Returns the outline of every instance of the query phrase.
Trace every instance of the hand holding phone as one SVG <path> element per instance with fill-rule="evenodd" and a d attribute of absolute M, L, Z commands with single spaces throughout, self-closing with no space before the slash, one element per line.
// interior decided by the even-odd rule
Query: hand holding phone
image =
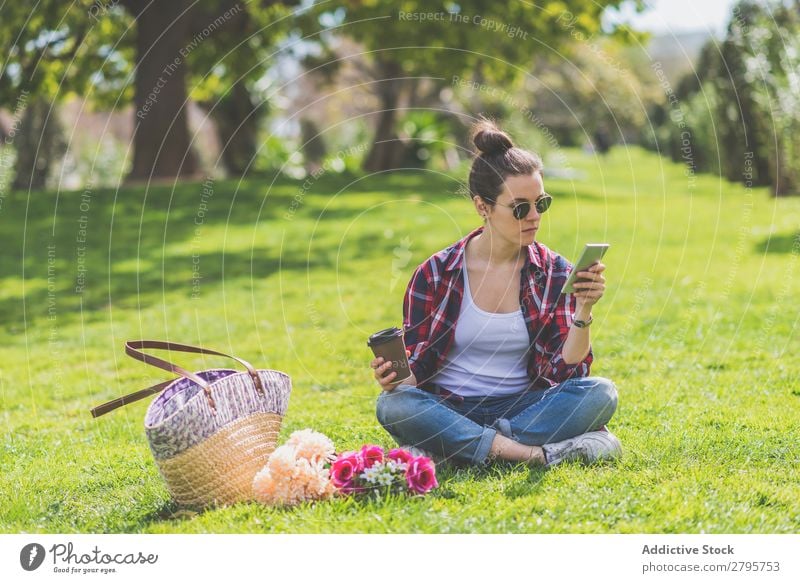
<path fill-rule="evenodd" d="M 584 281 L 576 276 L 578 272 L 586 271 L 590 266 L 600 261 L 600 260 L 611 245 L 604 243 L 587 243 L 584 248 L 579 259 L 574 265 L 574 269 L 570 274 L 561 291 L 562 294 L 577 292 L 573 284 L 577 281 Z"/>

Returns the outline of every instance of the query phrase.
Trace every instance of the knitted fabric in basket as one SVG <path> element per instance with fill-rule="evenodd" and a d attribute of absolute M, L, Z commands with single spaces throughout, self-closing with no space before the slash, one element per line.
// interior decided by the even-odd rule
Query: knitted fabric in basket
<path fill-rule="evenodd" d="M 215 414 L 202 388 L 187 378 L 177 380 L 152 402 L 145 417 L 145 428 L 151 450 L 161 473 L 172 495 L 178 503 L 185 505 L 229 504 L 252 499 L 252 479 L 265 464 L 276 446 L 282 418 L 286 411 L 291 389 L 291 381 L 287 374 L 272 370 L 258 370 L 265 389 L 265 395 L 258 394 L 249 375 L 228 369 L 215 369 L 196 373 L 209 382 L 216 409 Z"/>
<path fill-rule="evenodd" d="M 213 413 L 201 387 L 188 379 L 180 378 L 165 389 L 150 405 L 145 416 L 145 430 L 155 459 L 165 459 L 176 455 L 199 443 L 229 424 L 256 413 L 272 413 L 282 417 L 287 409 L 291 386 L 291 379 L 282 372 L 270 370 L 257 371 L 267 392 L 262 396 L 257 392 L 248 374 L 229 369 L 213 369 L 195 373 L 209 381 L 216 406 L 216 414 Z"/>

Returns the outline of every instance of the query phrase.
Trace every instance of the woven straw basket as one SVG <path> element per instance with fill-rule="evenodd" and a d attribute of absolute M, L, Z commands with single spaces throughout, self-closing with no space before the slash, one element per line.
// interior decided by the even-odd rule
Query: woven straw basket
<path fill-rule="evenodd" d="M 172 496 L 180 505 L 195 506 L 225 505 L 253 499 L 252 484 L 255 474 L 262 469 L 276 446 L 282 419 L 287 407 L 291 389 L 291 379 L 287 374 L 274 370 L 257 370 L 244 360 L 208 349 L 161 341 L 140 340 L 126 342 L 126 353 L 136 359 L 182 376 L 104 404 L 92 410 L 93 417 L 97 417 L 121 406 L 157 393 L 145 415 L 145 430 L 153 456 Z M 169 362 L 141 352 L 140 348 L 159 349 L 224 356 L 234 359 L 244 366 L 246 373 L 230 369 L 212 369 L 191 373 Z"/>

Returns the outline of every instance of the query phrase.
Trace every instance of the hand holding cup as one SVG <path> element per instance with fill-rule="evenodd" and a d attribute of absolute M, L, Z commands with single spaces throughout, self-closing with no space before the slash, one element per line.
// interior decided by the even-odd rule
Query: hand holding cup
<path fill-rule="evenodd" d="M 382 330 L 371 335 L 367 342 L 375 357 L 371 363 L 375 376 L 383 390 L 391 391 L 402 382 L 416 384 L 416 380 L 410 369 L 408 359 L 411 354 L 405 347 L 402 330 L 395 327 Z"/>
<path fill-rule="evenodd" d="M 370 365 L 374 372 L 374 376 L 383 390 L 390 391 L 400 384 L 400 381 L 394 382 L 397 377 L 397 371 L 392 371 L 387 374 L 392 368 L 393 362 L 387 361 L 382 357 L 377 357 L 371 361 Z M 403 381 L 406 384 L 416 385 L 416 380 L 412 374 L 411 378 Z M 406 350 L 406 356 L 410 358 L 411 352 Z"/>

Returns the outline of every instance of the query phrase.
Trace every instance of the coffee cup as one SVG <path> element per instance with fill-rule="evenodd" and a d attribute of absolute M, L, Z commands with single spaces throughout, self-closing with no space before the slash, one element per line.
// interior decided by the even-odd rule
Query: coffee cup
<path fill-rule="evenodd" d="M 398 374 L 392 381 L 393 383 L 405 381 L 411 377 L 411 372 L 406 354 L 406 350 L 403 338 L 403 331 L 395 327 L 382 330 L 371 335 L 366 343 L 371 349 L 376 357 L 383 357 L 385 362 L 391 362 L 392 366 L 383 375 L 383 379 L 394 371 Z"/>

